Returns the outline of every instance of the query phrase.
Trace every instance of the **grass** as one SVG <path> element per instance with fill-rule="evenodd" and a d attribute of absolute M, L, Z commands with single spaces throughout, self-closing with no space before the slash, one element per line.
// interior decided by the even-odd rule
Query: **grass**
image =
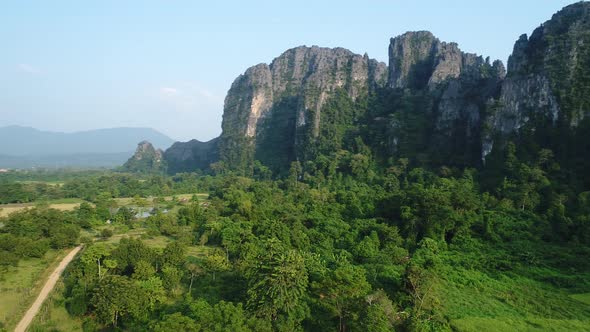
<path fill-rule="evenodd" d="M 22 181 L 14 181 L 16 182 L 26 184 L 45 184 L 51 186 L 61 186 L 65 183 L 62 181 L 40 181 L 28 180 L 24 180 Z"/>
<path fill-rule="evenodd" d="M 433 290 L 434 298 L 438 299 L 439 310 L 450 322 L 454 331 L 590 331 L 590 293 L 582 293 L 572 294 L 575 290 L 560 288 L 548 282 L 530 278 L 538 272 L 527 274 L 525 269 L 502 272 L 495 271 L 490 272 L 458 266 L 443 265 L 437 273 L 437 281 Z M 545 275 L 559 275 L 561 271 L 545 266 Z M 577 277 L 588 278 L 581 271 Z"/>
<path fill-rule="evenodd" d="M 57 283 L 54 289 L 50 294 L 42 306 L 39 312 L 30 326 L 29 331 L 33 332 L 50 331 L 56 331 L 67 332 L 82 331 L 82 320 L 71 316 L 67 311 L 65 307 L 65 299 L 63 295 L 64 287 L 63 281 L 61 278 Z"/>
<path fill-rule="evenodd" d="M 115 226 L 101 226 L 92 231 L 82 230 L 81 236 L 87 236 L 91 238 L 95 237 L 100 234 L 101 230 L 105 228 L 110 228 L 116 233 L 108 239 L 99 239 L 97 242 L 109 244 L 115 244 L 119 243 L 121 239 L 126 237 L 135 238 L 140 238 L 147 246 L 158 249 L 162 249 L 169 243 L 175 241 L 171 238 L 163 235 L 151 236 L 147 236 L 147 229 L 141 227 L 122 231 Z M 212 248 L 208 246 L 194 245 L 187 247 L 187 256 L 197 258 L 204 258 Z"/>
<path fill-rule="evenodd" d="M 20 261 L 18 267 L 11 267 L 2 272 L 0 279 L 0 319 L 8 330 L 13 329 L 37 296 L 51 272 L 55 269 L 68 250 L 49 250 L 43 258 L 34 258 L 24 259 Z"/>
<path fill-rule="evenodd" d="M 572 298 L 587 305 L 590 305 L 590 293 L 584 293 L 582 294 L 575 294 L 571 295 Z"/>
<path fill-rule="evenodd" d="M 191 193 L 189 194 L 180 194 L 169 196 L 162 197 L 167 201 L 171 201 L 175 196 L 178 200 L 189 200 L 194 196 L 195 196 L 201 201 L 205 200 L 209 197 L 207 193 Z M 121 198 L 115 198 L 115 200 L 118 204 L 122 206 L 127 205 L 133 205 L 133 197 L 125 197 Z M 148 197 L 150 198 L 146 198 L 146 199 L 148 203 L 152 203 L 154 198 L 155 197 Z"/>
<path fill-rule="evenodd" d="M 562 331 L 566 332 L 575 331 L 590 331 L 590 326 L 588 321 L 574 320 L 561 320 L 537 318 L 520 318 L 500 317 L 496 318 L 474 317 L 470 317 L 453 321 L 452 327 L 459 331 L 489 332 L 498 331 Z"/>
<path fill-rule="evenodd" d="M 69 198 L 65 199 L 53 200 L 47 202 L 50 208 L 56 209 L 62 211 L 70 211 L 79 206 L 82 202 L 84 201 L 80 199 Z M 16 212 L 27 208 L 34 207 L 37 203 L 24 203 L 20 204 L 0 204 L 0 217 L 5 217 L 14 212 Z"/>
<path fill-rule="evenodd" d="M 71 211 L 80 205 L 84 200 L 76 198 L 65 198 L 63 199 L 59 199 L 46 201 L 49 205 L 50 208 L 52 208 L 63 211 Z M 31 207 L 35 207 L 36 203 L 21 203 L 17 204 L 0 204 L 0 217 L 5 217 L 12 213 Z M 168 196 L 164 197 L 165 200 L 170 201 L 175 197 L 180 200 L 190 200 L 195 195 L 201 201 L 208 199 L 208 194 L 204 193 L 196 193 L 194 194 L 180 194 L 172 196 Z M 129 197 L 117 198 L 115 200 L 119 206 L 129 206 L 133 205 L 133 198 Z M 146 199 L 151 204 L 155 198 L 151 197 Z"/>

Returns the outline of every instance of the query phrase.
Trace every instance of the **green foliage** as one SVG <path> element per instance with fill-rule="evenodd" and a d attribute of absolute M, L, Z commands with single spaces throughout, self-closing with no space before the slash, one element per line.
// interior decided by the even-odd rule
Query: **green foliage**
<path fill-rule="evenodd" d="M 142 287 L 134 283 L 124 276 L 109 276 L 99 283 L 95 291 L 91 302 L 95 308 L 95 311 L 100 321 L 104 323 L 111 323 L 115 328 L 120 320 L 128 317 L 137 318 L 141 318 L 144 313 L 143 309 L 149 302 L 149 297 Z"/>
<path fill-rule="evenodd" d="M 80 227 L 76 219 L 72 216 L 57 210 L 44 207 L 36 207 L 38 208 L 28 209 L 11 214 L 8 218 L 0 218 L 0 222 L 3 226 L 0 229 L 0 255 L 2 259 L 0 262 L 0 266 L 16 266 L 20 259 L 31 257 L 41 258 L 51 248 L 58 249 L 72 247 L 77 244 L 80 231 Z"/>
<path fill-rule="evenodd" d="M 302 300 L 308 283 L 307 274 L 303 257 L 296 251 L 286 249 L 277 238 L 272 238 L 263 242 L 255 249 L 255 253 L 248 254 L 245 259 L 246 268 L 245 275 L 248 282 L 248 305 L 257 312 L 258 316 L 274 321 L 281 315 L 292 318 L 302 304 Z"/>

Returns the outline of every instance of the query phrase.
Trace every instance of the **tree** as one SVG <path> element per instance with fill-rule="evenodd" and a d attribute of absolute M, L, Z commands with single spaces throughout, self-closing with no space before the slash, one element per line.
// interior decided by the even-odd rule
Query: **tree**
<path fill-rule="evenodd" d="M 87 270 L 91 266 L 96 266 L 97 276 L 100 281 L 106 273 L 107 266 L 103 266 L 105 261 L 109 261 L 108 265 L 111 266 L 113 261 L 106 258 L 110 256 L 110 250 L 106 245 L 102 244 L 94 244 L 86 248 L 80 259 L 87 267 Z"/>
<path fill-rule="evenodd" d="M 192 319 L 190 317 L 184 316 L 180 313 L 172 313 L 174 314 L 167 315 L 159 322 L 154 326 L 153 331 L 156 332 L 167 332 L 171 331 L 186 332 L 194 332 L 201 331 L 200 326 Z"/>
<path fill-rule="evenodd" d="M 86 202 L 82 202 L 79 207 L 77 211 L 77 216 L 79 220 L 81 225 L 86 228 L 88 228 L 91 226 L 91 222 L 96 220 L 96 212 L 94 207 L 88 203 Z"/>
<path fill-rule="evenodd" d="M 147 304 L 150 310 L 153 310 L 156 304 L 164 302 L 166 298 L 165 292 L 162 281 L 159 277 L 155 276 L 151 276 L 144 280 L 140 280 L 136 281 L 137 285 L 145 291 L 146 297 L 148 302 Z"/>
<path fill-rule="evenodd" d="M 230 264 L 227 258 L 227 256 L 223 251 L 219 250 L 214 250 L 209 253 L 205 259 L 205 267 L 208 271 L 212 273 L 213 280 L 215 280 L 216 273 L 220 273 L 226 271 L 230 269 Z"/>
<path fill-rule="evenodd" d="M 361 322 L 362 327 L 368 331 L 383 332 L 392 331 L 396 320 L 396 309 L 394 305 L 383 290 L 377 290 L 377 291 L 365 297 L 365 299 L 367 306 L 364 317 Z"/>
<path fill-rule="evenodd" d="M 149 302 L 145 291 L 126 277 L 115 275 L 107 277 L 101 281 L 95 291 L 91 301 L 96 309 L 95 311 L 99 319 L 104 323 L 111 323 L 115 328 L 120 319 L 126 317 L 139 318 L 147 315 L 147 305 Z"/>
<path fill-rule="evenodd" d="M 134 269 L 132 276 L 133 279 L 140 280 L 148 280 L 149 278 L 154 276 L 156 271 L 152 264 L 146 261 L 142 260 L 140 260 L 135 264 Z"/>
<path fill-rule="evenodd" d="M 338 330 L 342 332 L 347 330 L 347 324 L 346 319 L 352 318 L 353 309 L 362 303 L 362 298 L 367 295 L 371 288 L 366 279 L 365 270 L 361 267 L 353 265 L 345 258 L 340 256 L 336 260 L 334 269 L 330 269 L 324 278 L 312 284 L 312 288 L 314 288 L 319 298 L 319 303 L 327 309 L 338 318 Z"/>
<path fill-rule="evenodd" d="M 198 264 L 191 262 L 186 262 L 185 266 L 188 272 L 190 282 L 189 285 L 188 294 L 191 294 L 194 278 L 202 274 L 203 272 L 203 268 Z"/>
<path fill-rule="evenodd" d="M 113 234 L 113 232 L 112 230 L 108 228 L 104 228 L 101 232 L 101 237 L 105 239 L 106 239 L 110 238 Z"/>
<path fill-rule="evenodd" d="M 185 261 L 186 248 L 183 244 L 178 241 L 174 241 L 167 244 L 163 251 L 161 258 L 162 265 L 168 265 L 176 267 L 182 266 Z"/>
<path fill-rule="evenodd" d="M 177 268 L 169 265 L 165 265 L 162 269 L 162 279 L 164 287 L 167 291 L 173 292 L 179 286 L 182 275 L 181 271 Z"/>
<path fill-rule="evenodd" d="M 274 321 L 282 314 L 288 316 L 294 313 L 300 305 L 308 284 L 308 276 L 303 257 L 296 250 L 287 250 L 277 238 L 272 238 L 261 243 L 261 249 L 256 256 L 249 258 L 245 275 L 248 281 L 248 305 L 255 310 L 259 316 Z"/>
<path fill-rule="evenodd" d="M 129 275 L 132 273 L 135 266 L 139 261 L 143 261 L 151 263 L 154 263 L 156 256 L 156 252 L 151 248 L 147 246 L 139 239 L 127 238 L 122 238 L 119 243 L 116 249 L 113 250 L 111 254 L 112 259 L 114 259 L 118 262 L 119 268 L 124 274 Z"/>

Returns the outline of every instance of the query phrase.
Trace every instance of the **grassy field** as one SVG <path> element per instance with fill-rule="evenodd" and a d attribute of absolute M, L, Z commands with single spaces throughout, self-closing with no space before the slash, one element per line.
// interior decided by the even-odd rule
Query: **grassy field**
<path fill-rule="evenodd" d="M 81 236 L 86 236 L 91 238 L 95 238 L 99 235 L 101 230 L 105 228 L 109 228 L 114 231 L 114 235 L 107 239 L 97 239 L 97 242 L 112 244 L 118 244 L 122 238 L 139 238 L 147 245 L 153 248 L 162 249 L 170 242 L 175 241 L 171 238 L 163 235 L 151 236 L 147 236 L 147 229 L 141 227 L 128 230 L 122 231 L 112 226 L 101 226 L 92 231 L 82 230 Z M 187 256 L 198 258 L 205 257 L 212 248 L 208 246 L 195 245 L 187 247 Z"/>
<path fill-rule="evenodd" d="M 590 331 L 590 293 L 572 294 L 570 290 L 562 289 L 517 273 L 500 273 L 491 275 L 481 271 L 457 267 L 453 269 L 448 268 L 443 272 L 439 274 L 440 278 L 434 289 L 435 296 L 439 299 L 441 309 L 444 315 L 449 318 L 453 329 L 459 331 Z M 556 271 L 547 271 L 548 275 Z"/>
<path fill-rule="evenodd" d="M 190 200 L 193 196 L 197 196 L 200 202 L 201 201 L 206 200 L 208 196 L 208 194 L 204 193 L 192 193 L 190 194 L 179 194 L 171 196 L 166 196 L 163 198 L 167 201 L 168 201 L 172 200 L 174 196 L 175 197 L 179 200 Z M 133 199 L 135 198 L 129 197 L 124 197 L 122 198 L 116 198 L 115 201 L 121 206 L 129 205 L 133 205 Z M 148 203 L 152 203 L 154 198 L 155 197 L 149 197 L 151 198 L 146 198 L 146 199 Z"/>
<path fill-rule="evenodd" d="M 37 296 L 45 281 L 66 254 L 68 250 L 49 250 L 43 258 L 33 258 L 25 259 L 20 261 L 18 267 L 11 267 L 4 271 L 0 275 L 0 319 L 9 331 L 14 328 L 22 316 Z"/>
<path fill-rule="evenodd" d="M 73 332 L 82 331 L 82 320 L 71 316 L 66 310 L 63 295 L 64 286 L 62 278 L 60 279 L 51 293 L 40 309 L 39 314 L 36 316 L 28 330 L 30 332 L 58 331 L 63 332 Z"/>
<path fill-rule="evenodd" d="M 17 182 L 25 184 L 44 184 L 52 186 L 61 186 L 65 183 L 62 181 L 37 181 L 29 180 L 25 180 L 23 181 L 15 181 Z"/>
<path fill-rule="evenodd" d="M 49 207 L 63 211 L 71 211 L 80 205 L 84 200 L 73 198 L 62 199 L 47 201 Z M 0 217 L 5 217 L 12 213 L 31 207 L 35 207 L 36 203 L 24 203 L 20 204 L 0 204 Z M 182 194 L 164 197 L 165 200 L 170 201 L 175 197 L 180 200 L 190 200 L 195 195 L 198 197 L 199 201 L 207 200 L 208 194 L 205 193 L 195 193 L 197 194 Z M 119 206 L 128 206 L 133 205 L 133 198 L 126 197 L 124 198 L 116 198 L 115 200 Z M 153 198 L 147 198 L 149 204 L 153 203 Z"/>
<path fill-rule="evenodd" d="M 48 201 L 49 207 L 52 208 L 63 211 L 70 211 L 79 206 L 82 202 L 84 201 L 80 199 L 68 198 L 64 199 Z M 22 210 L 26 208 L 34 207 L 37 203 L 25 203 L 21 204 L 0 204 L 0 217 L 4 217 L 9 215 L 11 213 L 16 212 Z"/>

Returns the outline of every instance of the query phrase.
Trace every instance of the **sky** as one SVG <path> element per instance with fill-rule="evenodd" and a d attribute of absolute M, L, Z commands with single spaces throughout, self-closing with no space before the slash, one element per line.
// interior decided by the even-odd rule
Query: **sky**
<path fill-rule="evenodd" d="M 69 132 L 111 127 L 151 127 L 177 140 L 208 140 L 220 134 L 224 98 L 233 81 L 249 67 L 262 62 L 269 63 L 287 49 L 302 45 L 346 48 L 387 63 L 389 39 L 407 31 L 428 30 L 444 41 L 457 42 L 461 50 L 506 61 L 516 40 L 523 33 L 529 34 L 558 10 L 576 1 L 546 0 L 499 0 L 493 1 L 441 0 L 288 1 L 183 1 L 179 0 L 111 1 L 36 1 L 20 0 L 0 2 L 0 126 L 15 125 L 29 126 L 44 130 Z"/>

